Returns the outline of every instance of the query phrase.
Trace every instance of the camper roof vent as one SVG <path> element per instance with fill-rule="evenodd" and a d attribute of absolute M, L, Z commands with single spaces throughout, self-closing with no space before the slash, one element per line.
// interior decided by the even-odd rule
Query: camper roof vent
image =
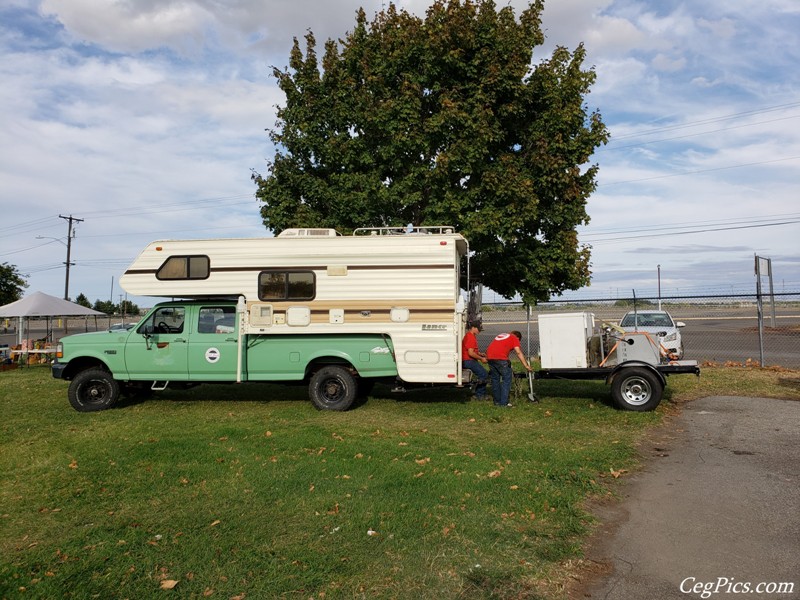
<path fill-rule="evenodd" d="M 281 232 L 277 237 L 292 237 L 296 238 L 303 237 L 334 237 L 338 235 L 335 229 L 312 228 L 290 228 L 292 229 L 287 229 Z"/>

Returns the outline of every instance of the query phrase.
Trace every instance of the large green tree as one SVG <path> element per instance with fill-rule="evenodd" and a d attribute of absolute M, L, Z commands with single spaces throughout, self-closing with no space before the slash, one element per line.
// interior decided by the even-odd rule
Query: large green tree
<path fill-rule="evenodd" d="M 471 269 L 477 279 L 506 298 L 519 294 L 530 303 L 589 283 L 590 249 L 579 244 L 575 227 L 588 221 L 586 199 L 595 190 L 597 166 L 587 164 L 595 148 L 607 141 L 607 131 L 598 112 L 590 112 L 583 102 L 596 76 L 591 68 L 584 68 L 585 51 L 582 45 L 573 51 L 558 46 L 550 56 L 534 62 L 534 50 L 544 42 L 540 19 L 542 0 L 533 1 L 517 18 L 510 6 L 498 10 L 491 0 L 437 0 L 430 7 L 424 20 L 391 5 L 368 23 L 363 9 L 358 12 L 354 29 L 338 42 L 328 39 L 320 62 L 313 33 L 306 34 L 304 52 L 295 38 L 287 69 L 272 69 L 287 102 L 277 110 L 278 121 L 269 134 L 277 149 L 265 175 L 253 173 L 265 226 L 276 233 L 291 227 L 332 227 L 344 233 L 361 226 L 452 225 L 469 239 L 474 255 Z"/>
<path fill-rule="evenodd" d="M 26 281 L 14 265 L 7 263 L 0 263 L 0 306 L 16 301 L 22 298 L 23 290 L 29 286 Z"/>

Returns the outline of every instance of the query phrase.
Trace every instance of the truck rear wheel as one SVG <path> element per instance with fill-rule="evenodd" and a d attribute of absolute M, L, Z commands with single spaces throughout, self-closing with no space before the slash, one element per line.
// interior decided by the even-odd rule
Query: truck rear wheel
<path fill-rule="evenodd" d="M 114 405 L 120 397 L 120 388 L 119 384 L 108 371 L 98 368 L 83 370 L 75 376 L 70 385 L 68 391 L 69 402 L 76 411 L 83 412 L 92 412 L 107 409 Z"/>
<path fill-rule="evenodd" d="M 642 412 L 655 409 L 660 402 L 663 392 L 663 384 L 656 374 L 646 368 L 629 367 L 621 370 L 613 379 L 611 390 L 613 400 L 616 406 L 621 409 Z"/>
<path fill-rule="evenodd" d="M 316 408 L 320 410 L 346 411 L 351 406 L 356 396 L 357 386 L 355 377 L 345 368 L 338 366 L 327 366 L 315 372 L 310 381 L 309 388 L 310 399 Z"/>

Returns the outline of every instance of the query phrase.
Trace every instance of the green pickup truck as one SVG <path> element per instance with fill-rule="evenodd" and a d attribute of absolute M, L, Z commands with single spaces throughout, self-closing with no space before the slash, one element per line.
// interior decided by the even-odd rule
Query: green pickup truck
<path fill-rule="evenodd" d="M 99 411 L 113 406 L 121 395 L 163 390 L 172 384 L 227 383 L 262 381 L 307 382 L 311 401 L 318 409 L 347 410 L 358 395 L 365 393 L 378 378 L 393 379 L 398 375 L 394 349 L 390 336 L 375 333 L 297 334 L 246 334 L 239 322 L 247 314 L 237 309 L 236 301 L 212 301 L 191 300 L 159 303 L 137 325 L 129 330 L 105 331 L 67 336 L 60 341 L 52 372 L 53 377 L 70 381 L 68 396 L 72 407 L 81 412 Z"/>

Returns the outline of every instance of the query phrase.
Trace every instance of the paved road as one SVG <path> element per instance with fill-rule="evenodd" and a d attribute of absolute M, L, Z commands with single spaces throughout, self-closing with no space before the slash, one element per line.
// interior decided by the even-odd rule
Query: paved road
<path fill-rule="evenodd" d="M 609 600 L 721 598 L 800 600 L 800 401 L 712 396 L 686 405 L 682 414 L 663 428 L 642 451 L 650 455 L 646 467 L 621 485 L 623 500 L 597 509 L 603 525 L 588 556 L 596 564 L 609 566 L 612 573 L 584 584 L 571 597 Z M 793 584 L 792 592 L 786 587 L 777 587 L 780 583 Z"/>

